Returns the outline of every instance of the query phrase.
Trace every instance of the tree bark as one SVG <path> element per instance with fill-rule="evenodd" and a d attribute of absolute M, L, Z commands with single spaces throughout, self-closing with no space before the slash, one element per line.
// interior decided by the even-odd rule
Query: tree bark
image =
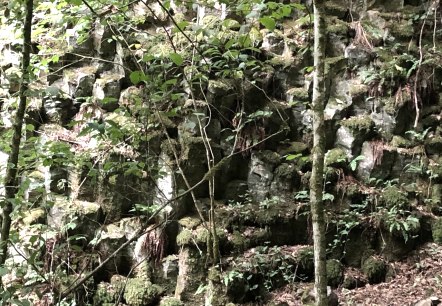
<path fill-rule="evenodd" d="M 321 306 L 328 305 L 327 296 L 326 253 L 324 208 L 322 199 L 323 191 L 324 158 L 325 150 L 324 111 L 325 98 L 324 77 L 324 66 L 326 33 L 325 24 L 322 8 L 324 1 L 313 0 L 314 12 L 314 70 L 312 108 L 313 110 L 313 132 L 312 173 L 310 181 L 310 199 L 313 229 L 314 254 L 315 276 L 315 295 L 316 305 Z"/>
<path fill-rule="evenodd" d="M 13 126 L 13 133 L 11 145 L 11 152 L 9 156 L 4 183 L 5 187 L 5 197 L 2 206 L 2 218 L 0 244 L 0 266 L 3 266 L 7 257 L 7 249 L 11 224 L 11 214 L 13 210 L 13 202 L 18 190 L 18 180 L 17 176 L 18 168 L 18 160 L 20 152 L 20 148 L 23 122 L 26 108 L 27 94 L 29 83 L 29 71 L 31 48 L 31 30 L 33 14 L 33 0 L 26 0 L 25 4 L 26 14 L 23 29 L 23 42 L 22 61 L 21 66 L 22 74 L 19 92 L 19 102 Z"/>

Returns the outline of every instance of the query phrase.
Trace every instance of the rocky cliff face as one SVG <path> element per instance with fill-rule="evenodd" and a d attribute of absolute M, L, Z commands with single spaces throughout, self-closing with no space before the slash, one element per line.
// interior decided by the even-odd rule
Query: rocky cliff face
<path fill-rule="evenodd" d="M 90 16 L 84 32 L 83 24 L 58 26 L 52 19 L 41 35 L 35 34 L 38 79 L 34 80 L 26 120 L 28 125 L 23 158 L 23 198 L 15 221 L 21 240 L 10 251 L 9 266 L 27 263 L 23 258 L 40 251 L 44 273 L 52 272 L 60 278 L 49 283 L 62 287 L 85 274 L 134 236 L 138 229 L 149 227 L 149 231 L 129 244 L 94 276 L 94 280 L 75 294 L 79 303 L 145 305 L 192 305 L 262 302 L 271 291 L 289 283 L 310 280 L 313 272 L 308 200 L 311 142 L 311 112 L 309 107 L 312 73 L 311 36 L 308 6 L 275 4 L 275 8 L 255 4 L 246 16 L 220 4 L 185 8 L 177 5 L 169 15 L 157 4 L 139 3 L 126 7 L 124 22 Z M 352 288 L 364 282 L 373 283 L 384 281 L 388 271 L 386 263 L 401 258 L 427 240 L 441 241 L 442 131 L 440 127 L 442 105 L 439 99 L 442 81 L 438 3 L 414 1 L 341 1 L 327 1 L 328 31 L 326 106 L 327 141 L 325 198 L 327 202 L 330 285 Z M 18 83 L 19 45 L 14 39 L 1 40 L 2 132 L 7 141 Z M 205 254 L 213 238 L 208 221 L 213 219 L 219 243 L 221 273 L 207 269 L 211 257 Z M 345 265 L 361 269 L 366 279 L 353 279 L 344 273 Z M 41 9 L 47 16 L 36 15 L 37 22 L 57 15 L 56 8 Z M 23 277 L 19 275 L 8 275 L 4 281 L 7 285 Z M 149 218 L 158 207 L 165 207 L 155 218 Z M 11 30 L 3 26 L 2 39 Z M 0 155 L 6 162 L 7 150 Z M 34 237 L 42 237 L 38 246 Z"/>

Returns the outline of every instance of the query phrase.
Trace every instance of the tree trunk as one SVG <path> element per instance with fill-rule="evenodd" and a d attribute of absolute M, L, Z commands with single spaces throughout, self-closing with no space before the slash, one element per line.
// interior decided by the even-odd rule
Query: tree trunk
<path fill-rule="evenodd" d="M 324 65 L 326 33 L 325 24 L 322 8 L 324 1 L 315 0 L 313 3 L 314 7 L 314 64 L 315 70 L 313 82 L 313 97 L 312 101 L 313 117 L 313 132 L 312 173 L 310 181 L 310 199 L 313 229 L 314 254 L 315 276 L 315 293 L 316 305 L 321 306 L 328 305 L 327 296 L 326 257 L 325 228 L 324 208 L 322 199 L 325 144 L 324 121 L 325 88 L 324 87 Z"/>
<path fill-rule="evenodd" d="M 10 231 L 11 221 L 11 214 L 13 210 L 13 202 L 18 190 L 18 181 L 17 177 L 18 167 L 18 160 L 19 156 L 23 122 L 26 108 L 28 86 L 29 84 L 29 71 L 31 47 L 31 31 L 33 12 L 33 0 L 26 0 L 26 13 L 23 30 L 23 45 L 22 64 L 21 68 L 22 72 L 21 82 L 19 92 L 19 101 L 14 123 L 13 126 L 13 133 L 11 145 L 11 152 L 9 156 L 4 183 L 5 185 L 5 199 L 2 204 L 2 218 L 0 244 L 0 266 L 4 265 L 7 255 L 7 249 Z"/>

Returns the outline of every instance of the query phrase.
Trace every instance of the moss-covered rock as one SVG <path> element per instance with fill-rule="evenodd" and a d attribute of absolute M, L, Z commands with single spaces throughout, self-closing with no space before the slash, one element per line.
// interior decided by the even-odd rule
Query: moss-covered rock
<path fill-rule="evenodd" d="M 185 304 L 178 299 L 174 297 L 165 297 L 161 299 L 159 306 L 182 306 Z"/>
<path fill-rule="evenodd" d="M 124 298 L 127 304 L 131 306 L 147 306 L 158 300 L 162 294 L 163 290 L 160 286 L 153 284 L 143 278 L 132 278 L 127 280 L 124 292 Z"/>
<path fill-rule="evenodd" d="M 362 266 L 362 270 L 366 276 L 368 281 L 370 284 L 374 284 L 382 282 L 385 280 L 387 269 L 386 263 L 381 259 L 377 257 L 373 256 L 371 256 L 365 260 Z"/>
<path fill-rule="evenodd" d="M 341 121 L 341 125 L 349 128 L 355 131 L 358 131 L 366 133 L 371 131 L 374 126 L 374 123 L 370 116 L 366 115 L 362 115 L 364 116 L 355 116 L 342 120 Z"/>
<path fill-rule="evenodd" d="M 335 259 L 329 259 L 331 260 L 327 260 L 326 264 L 327 276 L 328 285 L 332 287 L 337 287 L 343 282 L 344 276 L 344 267 L 341 263 L 341 262 Z"/>
<path fill-rule="evenodd" d="M 34 208 L 25 213 L 25 215 L 23 219 L 24 224 L 27 225 L 40 224 L 44 224 L 46 220 L 46 211 L 42 208 Z"/>
<path fill-rule="evenodd" d="M 181 246 L 189 244 L 192 240 L 193 235 L 191 230 L 187 229 L 184 229 L 177 235 L 176 240 L 178 246 Z"/>
<path fill-rule="evenodd" d="M 288 102 L 304 102 L 309 100 L 309 96 L 308 89 L 307 89 L 304 87 L 295 87 L 288 90 L 287 90 L 286 94 Z"/>
<path fill-rule="evenodd" d="M 382 200 L 385 206 L 388 208 L 396 207 L 397 208 L 403 208 L 409 205 L 409 202 L 406 193 L 405 193 L 396 186 L 392 186 L 385 188 L 382 193 Z"/>
<path fill-rule="evenodd" d="M 439 244 L 442 244 L 442 218 L 436 218 L 438 219 L 434 219 L 432 223 L 432 233 L 433 241 Z"/>
<path fill-rule="evenodd" d="M 306 247 L 301 250 L 295 255 L 297 264 L 297 271 L 299 276 L 304 277 L 310 278 L 313 276 L 314 270 L 313 252 L 313 248 L 311 247 Z"/>
<path fill-rule="evenodd" d="M 180 225 L 187 229 L 192 229 L 196 227 L 202 223 L 201 219 L 196 215 L 192 216 L 188 216 L 181 218 L 178 222 Z"/>
<path fill-rule="evenodd" d="M 391 145 L 392 146 L 396 148 L 410 148 L 416 145 L 416 143 L 403 137 L 396 135 L 394 135 L 390 143 Z"/>
<path fill-rule="evenodd" d="M 342 167 L 346 165 L 348 161 L 348 158 L 346 152 L 341 148 L 333 148 L 326 153 L 325 158 L 325 166 L 336 167 Z"/>
<path fill-rule="evenodd" d="M 299 154 L 306 151 L 308 149 L 308 145 L 306 143 L 302 142 L 289 142 L 287 143 L 282 143 L 278 148 L 278 150 L 279 154 L 283 155 L 292 154 Z"/>

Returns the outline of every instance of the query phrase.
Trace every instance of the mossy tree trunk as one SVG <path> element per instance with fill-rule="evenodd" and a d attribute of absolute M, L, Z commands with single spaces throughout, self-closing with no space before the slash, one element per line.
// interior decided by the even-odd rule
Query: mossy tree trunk
<path fill-rule="evenodd" d="M 325 228 L 324 208 L 322 199 L 325 145 L 324 116 L 325 93 L 324 82 L 324 62 L 325 52 L 326 32 L 323 9 L 324 0 L 316 0 L 313 2 L 314 10 L 314 64 L 315 70 L 313 82 L 313 96 L 312 100 L 313 116 L 313 145 L 312 160 L 313 164 L 310 182 L 310 199 L 313 229 L 314 254 L 315 276 L 315 293 L 316 305 L 321 306 L 328 305 L 327 296 L 326 257 Z"/>
<path fill-rule="evenodd" d="M 19 185 L 17 175 L 23 122 L 26 108 L 28 86 L 29 84 L 29 73 L 31 46 L 31 30 L 33 14 L 33 0 L 26 0 L 25 3 L 26 14 L 23 29 L 23 47 L 22 62 L 21 66 L 22 74 L 19 92 L 19 102 L 13 126 L 13 133 L 11 145 L 11 150 L 8 161 L 4 183 L 5 187 L 5 199 L 2 204 L 2 218 L 0 244 L 0 266 L 3 266 L 7 257 L 7 249 L 11 224 L 11 214 L 13 210 L 13 201 L 17 193 Z"/>

